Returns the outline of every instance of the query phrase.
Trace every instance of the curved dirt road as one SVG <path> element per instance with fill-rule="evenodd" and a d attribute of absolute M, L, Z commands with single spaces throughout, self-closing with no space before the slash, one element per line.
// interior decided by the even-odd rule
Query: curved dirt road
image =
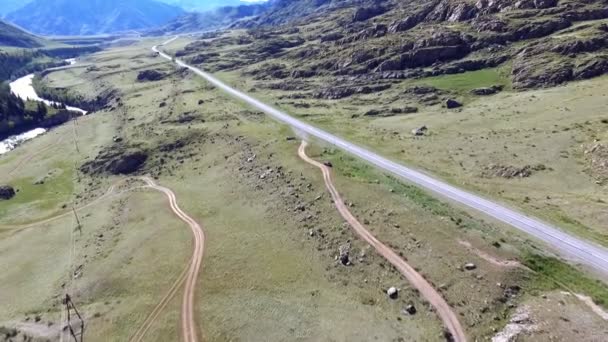
<path fill-rule="evenodd" d="M 119 195 L 133 190 L 147 187 L 165 194 L 169 200 L 170 207 L 174 214 L 189 225 L 192 231 L 194 238 L 194 248 L 193 253 L 188 265 L 181 273 L 164 296 L 147 317 L 143 324 L 131 338 L 130 341 L 142 341 L 145 335 L 160 314 L 179 290 L 182 284 L 186 281 L 182 303 L 181 314 L 181 324 L 183 340 L 187 342 L 197 342 L 198 338 L 194 316 L 195 289 L 203 258 L 205 237 L 202 227 L 194 220 L 182 211 L 178 206 L 175 194 L 169 189 L 158 185 L 149 177 L 140 177 L 147 185 L 130 188 L 114 194 L 114 190 L 122 181 L 117 182 L 109 187 L 106 193 L 94 200 L 74 210 L 79 211 L 92 206 L 110 196 L 115 195 Z M 21 230 L 33 227 L 56 220 L 63 217 L 74 214 L 71 210 L 58 215 L 35 222 L 19 225 L 0 226 L 0 228 Z"/>
<path fill-rule="evenodd" d="M 436 310 L 445 327 L 451 334 L 455 342 L 462 342 L 466 341 L 466 336 L 462 327 L 456 315 L 452 309 L 438 292 L 417 272 L 391 249 L 375 238 L 352 214 L 348 209 L 332 181 L 330 168 L 308 157 L 306 154 L 307 141 L 302 141 L 298 151 L 299 156 L 308 163 L 321 169 L 326 186 L 330 193 L 336 207 L 340 214 L 359 236 L 375 249 L 382 256 L 400 271 L 400 272 L 420 293 Z"/>
<path fill-rule="evenodd" d="M 198 340 L 194 311 L 194 307 L 196 286 L 201 267 L 204 251 L 205 236 L 202 228 L 199 224 L 180 209 L 177 203 L 176 197 L 172 190 L 158 185 L 149 176 L 140 178 L 151 188 L 164 193 L 169 200 L 170 207 L 176 216 L 189 225 L 194 237 L 194 247 L 192 257 L 189 265 L 185 274 L 185 281 L 184 292 L 182 301 L 181 318 L 182 340 L 185 342 L 197 342 Z M 183 280 L 179 280 L 183 277 L 181 276 L 174 284 L 169 292 L 157 306 L 158 307 L 164 308 Z M 156 312 L 156 307 L 151 316 L 153 321 L 160 311 Z M 147 331 L 147 327 L 143 332 Z"/>

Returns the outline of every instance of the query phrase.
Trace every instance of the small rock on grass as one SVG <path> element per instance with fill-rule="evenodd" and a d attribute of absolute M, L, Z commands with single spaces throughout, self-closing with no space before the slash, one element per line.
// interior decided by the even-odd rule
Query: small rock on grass
<path fill-rule="evenodd" d="M 417 310 L 414 305 L 410 304 L 405 307 L 402 312 L 405 314 L 413 315 L 416 314 Z"/>
<path fill-rule="evenodd" d="M 394 287 L 390 287 L 387 291 L 386 294 L 387 292 L 388 297 L 392 299 L 396 299 L 398 296 L 398 289 Z"/>
<path fill-rule="evenodd" d="M 445 104 L 448 109 L 452 109 L 455 108 L 462 107 L 462 104 L 459 102 L 453 99 L 448 99 Z"/>

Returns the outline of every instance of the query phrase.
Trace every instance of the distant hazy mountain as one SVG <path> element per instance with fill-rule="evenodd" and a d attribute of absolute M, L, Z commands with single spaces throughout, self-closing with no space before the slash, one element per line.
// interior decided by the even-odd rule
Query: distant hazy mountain
<path fill-rule="evenodd" d="M 0 46 L 20 47 L 25 48 L 31 48 L 38 47 L 42 46 L 44 42 L 41 38 L 31 34 L 21 29 L 0 20 Z"/>
<path fill-rule="evenodd" d="M 207 11 L 221 7 L 236 6 L 250 4 L 257 4 L 266 2 L 268 0 L 158 0 L 160 1 L 171 4 L 181 7 L 186 10 L 191 11 L 203 12 Z"/>
<path fill-rule="evenodd" d="M 5 19 L 34 33 L 46 35 L 88 35 L 149 28 L 159 26 L 184 13 L 182 8 L 152 0 L 34 0 L 22 8 L 8 14 Z"/>
<path fill-rule="evenodd" d="M 0 0 L 0 16 L 3 16 L 20 8 L 25 6 L 25 5 L 31 1 L 32 0 Z"/>
<path fill-rule="evenodd" d="M 264 12 L 270 7 L 269 3 L 263 2 L 247 5 L 223 7 L 204 12 L 198 12 L 188 13 L 182 16 L 176 18 L 160 28 L 149 31 L 148 35 L 160 35 L 180 33 L 203 31 L 222 28 L 226 27 L 241 19 L 256 16 Z"/>

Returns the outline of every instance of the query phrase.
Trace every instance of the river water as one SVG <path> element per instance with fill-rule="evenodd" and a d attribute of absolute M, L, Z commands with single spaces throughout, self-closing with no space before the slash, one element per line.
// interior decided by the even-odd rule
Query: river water
<path fill-rule="evenodd" d="M 10 89 L 12 93 L 16 95 L 24 101 L 28 100 L 43 102 L 48 105 L 59 104 L 59 103 L 43 99 L 38 96 L 32 85 L 32 81 L 34 77 L 34 74 L 29 74 L 10 83 Z M 12 136 L 0 142 L 0 155 L 8 152 L 14 149 L 25 141 L 30 140 L 47 132 L 47 130 L 43 128 L 37 128 L 18 135 Z M 74 107 L 66 106 L 67 110 L 79 112 L 83 115 L 87 115 L 87 111 Z M 68 59 L 65 61 L 72 65 L 76 63 L 76 59 Z"/>

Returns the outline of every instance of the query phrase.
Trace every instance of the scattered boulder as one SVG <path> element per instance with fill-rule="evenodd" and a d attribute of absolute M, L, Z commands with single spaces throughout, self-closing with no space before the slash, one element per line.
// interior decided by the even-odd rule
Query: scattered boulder
<path fill-rule="evenodd" d="M 373 110 L 369 110 L 363 115 L 366 116 L 378 116 L 381 112 L 382 111 L 375 109 L 371 109 Z"/>
<path fill-rule="evenodd" d="M 473 263 L 467 263 L 464 265 L 464 269 L 467 270 L 475 270 L 477 268 L 475 264 Z"/>
<path fill-rule="evenodd" d="M 452 109 L 460 107 L 462 107 L 462 104 L 459 102 L 453 99 L 450 99 L 446 100 L 445 104 L 448 109 Z"/>
<path fill-rule="evenodd" d="M 1 185 L 0 188 L 0 200 L 9 200 L 15 196 L 15 191 L 11 186 L 7 185 Z"/>
<path fill-rule="evenodd" d="M 151 69 L 152 70 L 144 70 L 139 72 L 137 78 L 137 80 L 141 82 L 146 81 L 157 81 L 163 79 L 166 75 L 160 71 Z"/>
<path fill-rule="evenodd" d="M 499 85 L 493 85 L 495 86 L 478 88 L 471 90 L 472 95 L 484 96 L 491 95 L 495 94 L 503 89 L 503 86 Z"/>
<path fill-rule="evenodd" d="M 340 248 L 339 249 L 339 259 L 341 264 L 345 266 L 347 266 L 351 264 L 349 256 L 351 247 L 351 243 L 349 242 L 348 242 L 338 247 Z"/>
<path fill-rule="evenodd" d="M 547 169 L 543 164 L 539 164 L 534 166 L 528 165 L 521 167 L 511 166 L 507 166 L 495 164 L 490 164 L 484 168 L 484 171 L 482 172 L 482 176 L 487 177 L 500 177 L 509 179 L 514 178 L 525 178 L 529 177 L 536 171 L 542 171 Z"/>
<path fill-rule="evenodd" d="M 415 136 L 421 136 L 425 135 L 428 130 L 427 126 L 425 125 L 422 126 L 417 128 L 416 128 L 412 130 L 412 134 Z"/>
<path fill-rule="evenodd" d="M 327 161 L 323 162 L 324 165 L 331 168 L 333 167 L 333 164 L 331 163 L 332 162 Z"/>
<path fill-rule="evenodd" d="M 394 287 L 390 287 L 386 292 L 389 298 L 394 299 L 398 298 L 398 289 Z"/>
<path fill-rule="evenodd" d="M 608 180 L 608 144 L 602 143 L 596 143 L 584 150 L 584 154 L 588 163 L 588 170 L 591 174 L 598 182 L 602 183 Z"/>
<path fill-rule="evenodd" d="M 410 314 L 408 315 L 412 315 L 416 314 L 417 310 L 414 305 L 410 304 L 403 309 L 403 313 Z"/>
<path fill-rule="evenodd" d="M 417 107 L 409 106 L 404 106 L 406 107 L 398 108 L 393 108 L 390 110 L 392 114 L 411 114 L 419 112 Z"/>

